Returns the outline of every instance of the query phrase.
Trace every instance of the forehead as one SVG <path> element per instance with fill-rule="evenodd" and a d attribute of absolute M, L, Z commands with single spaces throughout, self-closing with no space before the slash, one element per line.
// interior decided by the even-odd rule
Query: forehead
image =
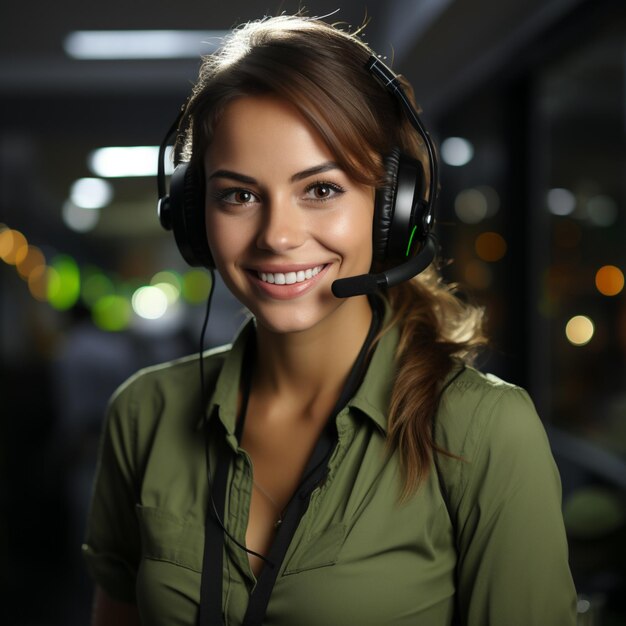
<path fill-rule="evenodd" d="M 229 163 L 236 163 L 240 166 L 259 168 L 263 166 L 286 167 L 295 170 L 315 165 L 318 161 L 333 160 L 333 154 L 319 133 L 294 105 L 274 95 L 240 97 L 230 102 L 224 109 L 215 125 L 212 140 L 207 149 L 205 156 L 205 161 L 209 167 L 224 167 Z"/>

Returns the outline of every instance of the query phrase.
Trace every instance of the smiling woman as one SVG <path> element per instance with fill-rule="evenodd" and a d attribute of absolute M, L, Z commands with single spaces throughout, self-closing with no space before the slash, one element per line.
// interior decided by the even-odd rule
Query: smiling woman
<path fill-rule="evenodd" d="M 437 175 L 435 151 L 415 109 L 410 86 L 377 59 L 359 37 L 316 19 L 284 16 L 247 24 L 236 30 L 219 53 L 207 58 L 181 120 L 170 198 L 161 193 L 161 222 L 172 226 L 186 260 L 218 271 L 232 292 L 254 315 L 231 345 L 199 356 L 202 383 L 195 387 L 197 356 L 140 372 L 114 395 L 105 427 L 84 554 L 98 586 L 94 623 L 174 624 L 391 625 L 575 624 L 575 598 L 560 507 L 560 483 L 543 428 L 526 391 L 471 368 L 472 358 L 484 342 L 481 311 L 462 302 L 440 278 L 432 257 Z"/>
<path fill-rule="evenodd" d="M 340 300 L 332 296 L 328 286 L 337 278 L 366 273 L 371 266 L 374 193 L 373 187 L 353 182 L 334 160 L 334 156 L 315 130 L 296 108 L 282 100 L 270 95 L 236 99 L 225 108 L 205 156 L 206 186 L 206 224 L 208 241 L 218 270 L 233 293 L 256 317 L 260 332 L 285 332 L 304 331 L 324 322 L 329 328 L 340 328 L 333 316 L 352 320 L 347 327 L 358 334 L 354 344 L 361 343 L 371 320 L 371 309 L 365 296 Z"/>

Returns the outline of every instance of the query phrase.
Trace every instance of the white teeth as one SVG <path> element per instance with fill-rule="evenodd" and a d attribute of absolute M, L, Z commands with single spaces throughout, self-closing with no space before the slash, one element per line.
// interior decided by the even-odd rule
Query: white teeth
<path fill-rule="evenodd" d="M 258 272 L 259 278 L 264 282 L 280 285 L 291 285 L 291 284 L 303 282 L 310 279 L 318 274 L 325 267 L 321 265 L 303 271 L 280 273 L 274 273 Z"/>

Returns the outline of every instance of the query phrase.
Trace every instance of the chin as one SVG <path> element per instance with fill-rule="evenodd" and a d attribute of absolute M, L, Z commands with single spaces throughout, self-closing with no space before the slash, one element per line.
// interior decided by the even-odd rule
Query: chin
<path fill-rule="evenodd" d="M 271 333 L 280 334 L 293 334 L 305 332 L 317 326 L 329 314 L 316 314 L 311 311 L 286 311 L 281 314 L 269 314 L 261 311 L 255 314 L 257 325 L 262 327 Z"/>
<path fill-rule="evenodd" d="M 279 334 L 292 334 L 305 332 L 314 328 L 324 321 L 329 319 L 342 303 L 331 296 L 325 304 L 317 303 L 291 302 L 288 306 L 283 303 L 277 306 L 256 306 L 252 302 L 250 309 L 257 321 L 257 325 L 272 333 Z"/>

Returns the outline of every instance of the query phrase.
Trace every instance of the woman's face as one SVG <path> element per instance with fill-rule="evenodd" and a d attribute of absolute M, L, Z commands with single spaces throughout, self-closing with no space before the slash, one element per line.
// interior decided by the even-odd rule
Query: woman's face
<path fill-rule="evenodd" d="M 272 331 L 281 333 L 302 331 L 332 317 L 342 306 L 362 308 L 363 300 L 358 298 L 339 300 L 331 294 L 333 280 L 369 272 L 372 256 L 373 188 L 353 182 L 340 168 L 323 140 L 292 105 L 272 95 L 237 98 L 226 107 L 215 128 L 213 140 L 205 155 L 207 237 L 217 268 L 231 291 L 257 318 L 257 323 Z"/>

